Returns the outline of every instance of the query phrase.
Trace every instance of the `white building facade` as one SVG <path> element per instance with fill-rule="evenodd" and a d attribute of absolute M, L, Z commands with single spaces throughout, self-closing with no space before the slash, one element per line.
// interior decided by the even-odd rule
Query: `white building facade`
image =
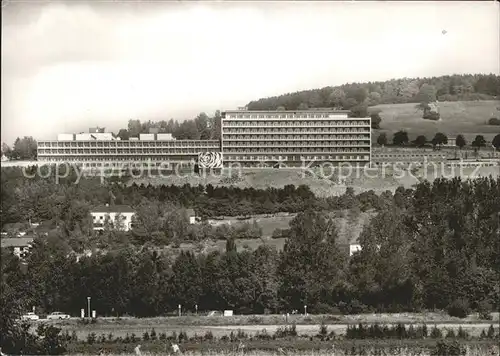
<path fill-rule="evenodd" d="M 238 163 L 244 166 L 258 166 L 264 162 L 268 163 L 272 167 L 279 166 L 281 162 L 286 166 L 294 166 L 313 161 L 319 163 L 329 162 L 336 164 L 343 162 L 348 162 L 355 165 L 365 165 L 371 161 L 371 118 L 356 118 L 348 117 L 349 111 L 310 109 L 312 110 L 280 111 L 255 111 L 239 110 L 227 111 L 222 114 L 221 132 L 222 142 L 221 150 L 224 158 L 224 166 L 228 166 L 234 163 Z"/>
<path fill-rule="evenodd" d="M 118 205 L 112 206 L 106 205 L 104 206 L 97 207 L 91 210 L 93 226 L 93 231 L 103 231 L 106 227 L 107 224 L 110 229 L 114 229 L 122 231 L 127 231 L 131 230 L 132 226 L 132 220 L 135 213 L 133 209 L 128 206 L 122 205 Z"/>

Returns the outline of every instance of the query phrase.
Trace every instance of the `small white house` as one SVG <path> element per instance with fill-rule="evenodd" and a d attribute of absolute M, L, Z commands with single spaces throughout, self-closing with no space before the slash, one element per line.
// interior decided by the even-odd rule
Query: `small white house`
<path fill-rule="evenodd" d="M 362 250 L 362 248 L 360 244 L 350 244 L 349 247 L 349 256 L 351 256 L 355 253 Z M 377 249 L 380 250 L 381 246 L 379 245 L 377 245 Z"/>
<path fill-rule="evenodd" d="M 194 209 L 187 209 L 186 212 L 187 218 L 188 216 L 189 224 L 196 224 L 197 221 L 196 216 Z"/>
<path fill-rule="evenodd" d="M 109 203 L 104 206 L 100 206 L 95 208 L 91 210 L 92 219 L 93 223 L 93 229 L 96 231 L 100 231 L 104 230 L 106 221 L 109 223 L 111 228 L 115 228 L 124 231 L 128 231 L 131 229 L 132 219 L 136 212 L 131 207 L 124 205 L 115 205 L 109 206 Z"/>
<path fill-rule="evenodd" d="M 351 256 L 356 252 L 361 251 L 361 245 L 359 244 L 350 244 L 349 247 L 349 256 Z"/>
<path fill-rule="evenodd" d="M 13 254 L 20 258 L 25 256 L 29 251 L 31 247 L 33 242 L 33 238 L 29 237 L 19 237 L 15 238 L 1 238 L 1 248 L 13 248 Z"/>

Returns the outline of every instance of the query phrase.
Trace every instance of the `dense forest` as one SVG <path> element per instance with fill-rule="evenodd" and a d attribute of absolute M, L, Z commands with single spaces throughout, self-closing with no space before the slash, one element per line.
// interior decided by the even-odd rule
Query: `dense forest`
<path fill-rule="evenodd" d="M 357 110 L 364 107 L 382 104 L 415 103 L 430 103 L 436 101 L 455 101 L 486 100 L 498 98 L 500 94 L 500 76 L 492 75 L 472 75 L 456 75 L 427 78 L 408 78 L 396 79 L 380 82 L 357 83 L 345 84 L 339 86 L 301 91 L 268 98 L 264 98 L 249 102 L 247 106 L 249 110 L 274 110 L 280 108 L 289 110 L 326 107 L 335 107 L 340 109 Z"/>
<path fill-rule="evenodd" d="M 344 195 L 339 197 L 316 198 L 307 186 L 296 187 L 291 185 L 278 189 L 271 188 L 264 190 L 248 188 L 201 186 L 177 186 L 127 185 L 120 183 L 109 183 L 102 185 L 99 178 L 85 177 L 80 180 L 74 167 L 66 178 L 61 178 L 56 185 L 55 169 L 49 171 L 49 167 L 45 167 L 31 179 L 26 179 L 21 168 L 3 168 L 1 178 L 1 221 L 3 229 L 10 232 L 9 226 L 20 223 L 26 231 L 28 221 L 42 222 L 46 232 L 50 232 L 50 237 L 69 242 L 71 248 L 79 252 L 90 247 L 91 241 L 87 241 L 92 232 L 90 217 L 90 208 L 108 203 L 129 205 L 136 210 L 135 223 L 136 227 L 132 233 L 116 235 L 111 233 L 93 238 L 99 242 L 100 247 L 106 247 L 119 241 L 142 245 L 146 240 L 156 245 L 211 239 L 226 239 L 229 235 L 237 238 L 262 237 L 256 226 L 249 225 L 246 229 L 233 229 L 226 227 L 211 228 L 205 224 L 189 225 L 184 210 L 193 207 L 197 216 L 203 219 L 221 216 L 239 216 L 244 217 L 257 214 L 271 214 L 281 212 L 297 213 L 311 207 L 323 210 L 338 210 L 351 209 L 355 215 L 362 211 L 380 210 L 391 202 L 394 194 L 388 192 L 379 196 L 372 191 L 355 195 L 352 189 L 348 189 Z M 28 175 L 35 174 L 35 167 L 26 170 Z M 405 194 L 405 189 L 400 189 L 395 195 Z"/>
<path fill-rule="evenodd" d="M 233 237 L 227 237 L 226 252 L 198 253 L 185 252 L 177 256 L 159 253 L 155 249 L 124 247 L 77 260 L 61 241 L 71 239 L 76 232 L 69 227 L 57 237 L 37 238 L 24 265 L 8 251 L 2 251 L 2 303 L 16 301 L 26 310 L 34 306 L 46 312 L 58 310 L 77 315 L 87 296 L 91 294 L 93 305 L 100 315 L 119 315 L 128 314 L 143 316 L 165 314 L 176 310 L 178 303 L 188 312 L 198 305 L 200 310 L 234 309 L 236 313 L 284 312 L 302 308 L 306 304 L 312 313 L 383 311 L 412 311 L 444 309 L 457 316 L 476 310 L 483 312 L 500 308 L 500 282 L 497 269 L 500 264 L 499 216 L 500 210 L 500 179 L 482 178 L 472 181 L 438 179 L 434 183 L 422 182 L 412 190 L 399 190 L 397 194 L 384 197 L 377 216 L 363 230 L 360 237 L 362 250 L 349 259 L 339 249 L 337 227 L 329 217 L 329 212 L 338 206 L 329 206 L 302 188 L 288 188 L 293 199 L 308 201 L 291 223 L 286 244 L 282 253 L 264 245 L 254 251 L 236 251 Z M 37 211 L 44 206 L 51 207 L 61 215 L 56 217 L 67 225 L 86 209 L 78 210 L 91 188 L 91 182 L 59 188 L 65 195 L 39 183 L 11 185 L 7 192 L 2 181 L 2 194 L 24 194 L 26 198 L 16 205 L 23 215 L 32 205 Z M 360 198 L 347 193 L 336 201 L 359 207 Z M 185 187 L 169 194 L 188 201 L 193 188 Z M 134 187 L 134 194 L 150 201 L 152 188 Z M 279 197 L 284 191 L 253 191 L 255 196 Z M 211 194 L 213 199 L 220 199 L 230 191 L 221 190 Z M 146 232 L 142 247 L 153 237 Z M 105 197 L 107 188 L 103 187 L 100 192 Z M 99 198 L 87 196 L 88 201 Z M 157 214 L 154 208 L 149 215 Z"/>

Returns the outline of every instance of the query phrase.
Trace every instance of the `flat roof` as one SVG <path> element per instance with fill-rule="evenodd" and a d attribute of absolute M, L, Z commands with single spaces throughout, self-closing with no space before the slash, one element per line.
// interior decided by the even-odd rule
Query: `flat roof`
<path fill-rule="evenodd" d="M 34 238 L 30 237 L 20 237 L 16 238 L 3 238 L 0 240 L 1 242 L 1 246 L 2 248 L 13 247 L 22 247 L 27 246 L 33 242 Z"/>
<path fill-rule="evenodd" d="M 135 209 L 134 211 L 130 206 L 124 205 L 112 205 L 110 206 L 102 205 L 91 209 L 91 213 L 135 213 Z"/>

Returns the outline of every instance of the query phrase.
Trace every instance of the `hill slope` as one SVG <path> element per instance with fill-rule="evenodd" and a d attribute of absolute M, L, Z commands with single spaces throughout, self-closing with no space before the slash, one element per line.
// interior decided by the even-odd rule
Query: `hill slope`
<path fill-rule="evenodd" d="M 371 106 L 381 104 L 414 103 L 425 101 L 455 101 L 486 100 L 497 99 L 500 95 L 500 76 L 494 75 L 472 75 L 457 75 L 426 78 L 410 78 L 394 79 L 382 82 L 355 83 L 285 94 L 268 98 L 262 98 L 251 102 L 247 105 L 249 110 L 274 110 L 280 107 L 290 110 L 302 108 L 333 107 L 348 109 L 352 109 L 359 105 Z"/>
<path fill-rule="evenodd" d="M 408 131 L 410 140 L 412 140 L 418 135 L 424 135 L 430 140 L 437 132 L 441 132 L 454 139 L 458 134 L 463 134 L 470 145 L 475 136 L 479 134 L 484 136 L 487 141 L 491 141 L 496 134 L 500 133 L 500 126 L 493 126 L 487 124 L 488 119 L 500 115 L 500 111 L 496 110 L 500 105 L 500 100 L 489 100 L 487 101 L 473 101 L 441 102 L 437 103 L 442 120 L 436 121 L 422 119 L 422 113 L 416 110 L 415 104 L 411 103 L 403 104 L 383 104 L 371 107 L 370 111 L 375 110 L 380 111 L 379 115 L 382 117 L 381 130 L 373 130 L 373 138 L 376 139 L 381 132 L 387 132 L 389 135 L 400 130 Z"/>

